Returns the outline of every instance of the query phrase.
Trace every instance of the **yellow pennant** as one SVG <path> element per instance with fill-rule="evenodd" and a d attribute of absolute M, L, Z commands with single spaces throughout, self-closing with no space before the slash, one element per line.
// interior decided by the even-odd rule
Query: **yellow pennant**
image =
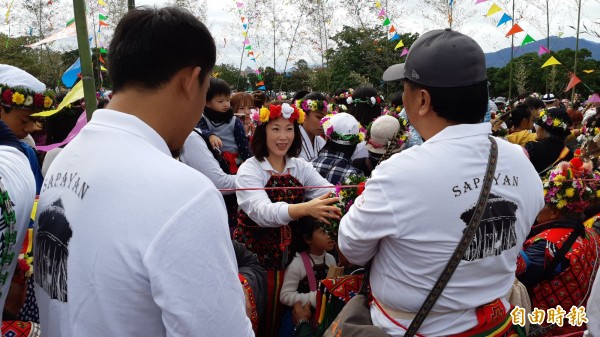
<path fill-rule="evenodd" d="M 502 11 L 502 10 L 499 6 L 494 3 L 490 8 L 486 15 L 488 17 L 498 12 Z"/>
<path fill-rule="evenodd" d="M 244 37 L 247 37 L 247 32 L 245 31 L 243 31 L 242 34 Z"/>
<path fill-rule="evenodd" d="M 104 0 L 98 0 L 98 4 L 104 6 L 106 6 L 106 2 L 105 4 Z"/>
<path fill-rule="evenodd" d="M 394 50 L 396 50 L 404 46 L 404 44 L 402 40 L 400 40 L 400 42 L 395 46 Z"/>
<path fill-rule="evenodd" d="M 376 8 L 380 9 L 381 8 L 381 4 L 380 1 L 376 1 L 375 5 L 376 7 Z"/>
<path fill-rule="evenodd" d="M 101 71 L 107 71 L 107 69 L 103 66 L 101 65 L 100 67 Z"/>
<path fill-rule="evenodd" d="M 555 56 L 551 56 L 542 66 L 541 68 L 543 68 L 552 65 L 557 65 L 561 64 L 558 60 L 553 57 Z"/>
<path fill-rule="evenodd" d="M 584 73 L 589 74 L 594 72 L 594 70 L 592 69 L 588 70 L 583 70 Z"/>

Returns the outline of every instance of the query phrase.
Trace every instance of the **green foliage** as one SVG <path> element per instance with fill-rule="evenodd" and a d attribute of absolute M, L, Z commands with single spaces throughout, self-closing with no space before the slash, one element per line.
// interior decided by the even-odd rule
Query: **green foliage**
<path fill-rule="evenodd" d="M 232 88 L 233 90 L 240 91 L 245 91 L 248 86 L 247 77 L 240 75 L 240 70 L 232 65 L 226 64 L 219 65 L 215 65 L 213 69 L 213 76 L 221 79 L 228 83 Z"/>

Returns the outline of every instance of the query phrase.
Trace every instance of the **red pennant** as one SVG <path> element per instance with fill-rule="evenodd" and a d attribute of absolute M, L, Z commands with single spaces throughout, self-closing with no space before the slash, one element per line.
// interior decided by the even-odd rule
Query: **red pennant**
<path fill-rule="evenodd" d="M 99 21 L 99 26 L 104 26 L 108 27 L 109 26 L 106 22 L 102 21 Z"/>
<path fill-rule="evenodd" d="M 243 16 L 241 18 L 242 24 L 244 22 L 246 18 Z"/>
<path fill-rule="evenodd" d="M 573 88 L 579 83 L 582 81 L 577 77 L 577 76 L 573 74 L 568 84 L 566 90 L 565 88 L 565 92 L 567 92 Z"/>
<path fill-rule="evenodd" d="M 265 86 L 264 81 L 259 81 L 261 82 L 256 83 L 256 86 L 264 86 L 264 84 Z"/>
<path fill-rule="evenodd" d="M 248 52 L 248 56 L 250 56 L 250 55 L 254 56 L 254 52 L 253 51 L 249 51 L 251 52 Z"/>
<path fill-rule="evenodd" d="M 389 33 L 393 33 L 396 32 L 395 28 L 392 24 L 392 26 L 389 31 Z"/>
<path fill-rule="evenodd" d="M 101 55 L 99 55 L 99 61 L 104 64 L 105 64 L 105 62 Z"/>
<path fill-rule="evenodd" d="M 514 24 L 513 26 L 506 35 L 506 37 L 510 36 L 511 35 L 516 34 L 516 33 L 524 31 L 518 24 Z"/>

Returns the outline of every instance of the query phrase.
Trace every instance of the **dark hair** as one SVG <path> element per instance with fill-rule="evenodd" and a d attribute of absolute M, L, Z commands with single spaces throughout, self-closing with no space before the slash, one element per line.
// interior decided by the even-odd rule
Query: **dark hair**
<path fill-rule="evenodd" d="M 507 122 L 508 128 L 519 126 L 522 120 L 527 120 L 531 118 L 532 114 L 532 108 L 525 104 L 519 104 L 513 109 L 509 112 L 511 115 Z"/>
<path fill-rule="evenodd" d="M 540 99 L 535 97 L 529 96 L 531 97 L 527 97 L 524 101 L 523 104 L 527 105 L 532 108 L 535 109 L 541 109 L 545 107 L 545 106 L 544 102 Z"/>
<path fill-rule="evenodd" d="M 257 126 L 254 132 L 251 142 L 251 150 L 254 155 L 256 159 L 262 162 L 264 158 L 268 157 L 269 153 L 266 141 L 266 128 L 269 124 L 268 122 Z M 291 145 L 286 154 L 287 156 L 292 157 L 296 157 L 300 154 L 301 150 L 302 143 L 300 130 L 298 124 L 294 122 L 293 124 L 294 128 L 294 138 Z"/>
<path fill-rule="evenodd" d="M 353 103 L 348 106 L 348 112 L 352 115 L 364 126 L 368 125 L 375 119 L 381 115 L 381 106 L 378 104 L 372 105 L 365 103 Z M 353 99 L 367 100 L 378 95 L 377 91 L 372 85 L 368 84 L 362 84 L 355 89 L 352 95 Z"/>
<path fill-rule="evenodd" d="M 318 92 L 312 92 L 301 98 L 305 100 L 311 99 L 312 100 L 327 101 L 327 99 L 322 93 Z M 311 113 L 310 109 L 307 109 L 305 112 L 307 116 Z"/>
<path fill-rule="evenodd" d="M 210 78 L 210 85 L 207 91 L 206 100 L 207 102 L 211 100 L 217 96 L 225 96 L 229 97 L 231 94 L 231 89 L 228 83 L 221 79 L 215 78 Z"/>
<path fill-rule="evenodd" d="M 333 99 L 334 103 L 339 104 L 347 104 L 346 99 L 347 98 L 339 98 L 339 96 L 343 94 L 348 92 L 348 89 L 344 88 L 339 88 L 333 92 Z"/>
<path fill-rule="evenodd" d="M 137 86 L 143 89 L 157 89 L 169 81 L 180 69 L 199 66 L 201 69 L 199 81 L 204 82 L 206 76 L 210 76 L 216 60 L 216 49 L 214 41 L 207 27 L 187 11 L 174 7 L 155 8 L 139 7 L 128 12 L 119 22 L 115 30 L 109 49 L 108 67 L 110 79 L 113 87 L 113 93 L 117 93 L 128 85 Z"/>
<path fill-rule="evenodd" d="M 306 216 L 301 218 L 297 220 L 297 225 L 291 228 L 295 228 L 292 234 L 292 244 L 294 251 L 300 253 L 309 250 L 309 246 L 306 242 L 306 240 L 311 240 L 314 232 L 324 225 L 316 219 L 310 216 Z"/>
<path fill-rule="evenodd" d="M 110 101 L 104 98 L 100 98 L 99 100 L 98 98 L 97 109 L 103 109 L 109 102 Z"/>
<path fill-rule="evenodd" d="M 301 90 L 297 92 L 292 99 L 292 103 L 293 103 L 297 100 L 304 98 L 305 96 L 309 94 L 309 91 L 305 90 Z"/>
<path fill-rule="evenodd" d="M 400 92 L 396 92 L 392 97 L 390 101 L 391 101 L 392 106 L 395 107 L 403 106 L 402 94 L 404 94 L 401 91 Z"/>
<path fill-rule="evenodd" d="M 357 145 L 350 145 L 340 144 L 336 143 L 329 139 L 328 139 L 323 147 L 319 152 L 319 154 L 323 151 L 342 152 L 345 156 L 346 158 L 350 158 L 355 151 Z"/>
<path fill-rule="evenodd" d="M 267 101 L 267 97 L 265 93 L 262 91 L 254 91 L 252 94 L 254 99 L 254 103 L 255 107 L 260 109 L 261 108 L 264 106 Z"/>
<path fill-rule="evenodd" d="M 404 81 L 409 83 L 412 88 L 426 90 L 430 94 L 432 108 L 438 116 L 450 121 L 462 124 L 476 124 L 482 122 L 488 109 L 488 96 L 487 79 L 472 85 L 456 87 L 430 87 L 421 85 L 406 79 Z"/>

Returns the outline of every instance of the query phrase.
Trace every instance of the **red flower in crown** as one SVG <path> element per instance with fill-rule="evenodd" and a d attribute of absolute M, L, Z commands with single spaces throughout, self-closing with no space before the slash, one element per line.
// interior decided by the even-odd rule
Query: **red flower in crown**
<path fill-rule="evenodd" d="M 381 102 L 381 98 L 378 94 L 378 96 L 376 96 L 376 100 L 377 104 L 380 104 Z"/>
<path fill-rule="evenodd" d="M 281 105 L 272 105 L 269 107 L 270 113 L 269 120 L 273 120 L 281 116 L 282 114 Z"/>
<path fill-rule="evenodd" d="M 44 104 L 45 96 L 39 93 L 36 93 L 34 96 L 34 101 L 33 103 L 36 108 L 43 108 L 44 106 Z"/>
<path fill-rule="evenodd" d="M 11 89 L 6 89 L 2 94 L 2 101 L 3 103 L 8 105 L 12 105 L 12 99 L 13 93 Z"/>

